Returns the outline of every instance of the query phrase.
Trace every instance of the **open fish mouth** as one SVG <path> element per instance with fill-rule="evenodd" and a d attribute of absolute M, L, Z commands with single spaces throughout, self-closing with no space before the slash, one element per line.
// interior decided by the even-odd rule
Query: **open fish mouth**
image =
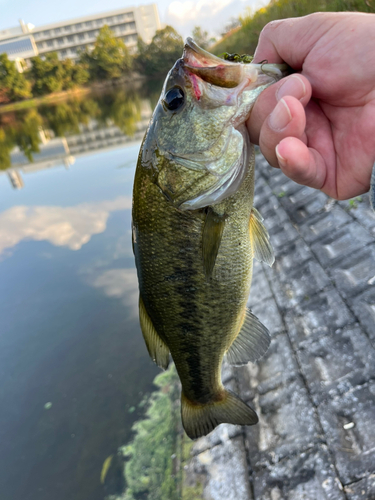
<path fill-rule="evenodd" d="M 239 86 L 245 79 L 248 84 L 257 81 L 259 72 L 266 74 L 269 76 L 274 75 L 275 79 L 279 79 L 285 75 L 288 67 L 284 64 L 267 64 L 269 63 L 258 64 L 252 63 L 246 64 L 228 61 L 222 59 L 206 51 L 197 45 L 192 38 L 188 37 L 185 42 L 183 57 L 186 69 L 208 83 L 224 88 L 233 88 Z"/>

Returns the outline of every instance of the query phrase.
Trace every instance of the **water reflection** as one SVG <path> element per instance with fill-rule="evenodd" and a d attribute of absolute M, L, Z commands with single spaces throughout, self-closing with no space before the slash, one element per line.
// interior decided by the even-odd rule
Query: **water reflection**
<path fill-rule="evenodd" d="M 85 154 L 105 149 L 117 147 L 141 140 L 146 129 L 152 112 L 156 93 L 160 93 L 160 82 L 152 84 L 157 88 L 149 93 L 147 88 L 141 90 L 120 88 L 105 92 L 84 96 L 55 104 L 12 113 L 0 114 L 0 171 L 5 171 L 13 188 L 20 189 L 24 186 L 23 174 L 56 166 L 63 165 L 67 168 L 74 164 L 77 158 Z"/>
<path fill-rule="evenodd" d="M 31 239 L 39 241 L 46 240 L 56 246 L 66 246 L 72 250 L 78 250 L 91 239 L 92 235 L 104 232 L 110 212 L 131 208 L 131 197 L 119 197 L 114 200 L 104 201 L 95 204 L 85 203 L 71 207 L 47 206 L 36 206 L 30 207 L 16 205 L 0 214 L 0 256 L 5 249 L 13 247 L 24 239 Z"/>
<path fill-rule="evenodd" d="M 59 107 L 60 124 L 49 117 L 39 109 L 25 122 L 43 123 L 37 134 L 17 138 L 18 151 L 25 157 L 27 150 L 33 157 L 34 163 L 11 167 L 10 173 L 34 172 L 27 180 L 25 189 L 18 191 L 11 190 L 5 176 L 0 176 L 0 456 L 0 492 L 3 499 L 53 500 L 102 500 L 105 494 L 99 479 L 103 462 L 121 446 L 130 441 L 132 424 L 143 415 L 142 401 L 145 394 L 152 390 L 152 381 L 158 371 L 147 354 L 139 327 L 137 312 L 138 289 L 131 248 L 131 194 L 134 169 L 139 146 L 115 148 L 114 133 L 110 149 L 102 149 L 108 130 L 115 129 L 128 114 L 137 117 L 134 122 L 141 131 L 143 100 L 134 100 L 134 107 L 128 103 L 121 107 L 114 97 L 106 97 L 107 111 L 95 111 L 96 117 L 88 116 L 86 123 L 78 123 L 80 135 L 76 134 L 72 113 Z M 46 170 L 45 166 L 55 160 L 43 157 L 43 133 L 48 144 L 61 139 L 56 133 L 63 133 L 71 155 L 76 159 L 74 168 L 67 172 L 60 168 Z M 119 107 L 118 112 L 107 118 L 112 103 Z M 9 127 L 21 133 L 22 125 L 9 122 Z M 95 110 L 94 104 L 84 108 L 81 101 L 78 108 Z M 89 150 L 83 154 L 78 150 L 89 145 Z M 95 134 L 103 138 L 88 141 Z M 65 155 L 55 161 L 60 166 Z M 125 143 L 135 140 L 126 138 Z"/>

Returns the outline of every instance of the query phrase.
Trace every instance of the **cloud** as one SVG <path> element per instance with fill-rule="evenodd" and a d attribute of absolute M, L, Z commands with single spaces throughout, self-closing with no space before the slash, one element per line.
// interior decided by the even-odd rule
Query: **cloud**
<path fill-rule="evenodd" d="M 65 246 L 72 250 L 78 250 L 91 239 L 92 235 L 101 233 L 105 231 L 108 218 L 111 212 L 131 208 L 131 198 L 123 196 L 113 200 L 96 203 L 84 203 L 72 207 L 42 206 L 29 207 L 25 206 L 15 206 L 0 214 L 0 254 L 6 249 L 13 247 L 23 240 L 35 240 L 40 241 L 45 240 L 56 246 Z"/>
<path fill-rule="evenodd" d="M 190 0 L 174 0 L 169 5 L 166 15 L 166 23 L 172 25 L 185 37 L 191 35 L 192 29 L 196 26 L 200 26 L 212 35 L 218 35 L 222 31 L 224 27 L 231 19 L 243 14 L 246 7 L 256 10 L 266 4 L 268 0 L 200 0 L 196 1 Z"/>
<path fill-rule="evenodd" d="M 101 288 L 108 297 L 123 298 L 123 304 L 131 309 L 134 317 L 138 316 L 138 297 L 139 299 L 138 282 L 136 269 L 132 268 L 119 268 L 107 270 L 97 276 L 92 280 L 91 285 L 96 288 Z"/>

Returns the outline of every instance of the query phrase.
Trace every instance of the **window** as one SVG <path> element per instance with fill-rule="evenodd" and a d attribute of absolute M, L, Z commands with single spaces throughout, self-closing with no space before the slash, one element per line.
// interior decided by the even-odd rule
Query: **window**
<path fill-rule="evenodd" d="M 122 13 L 121 15 L 117 15 L 116 18 L 118 22 L 120 22 L 124 20 L 124 16 Z"/>
<path fill-rule="evenodd" d="M 64 29 L 65 31 L 66 32 L 71 32 L 71 26 L 69 25 L 67 27 L 66 25 Z"/>
<path fill-rule="evenodd" d="M 41 43 L 37 43 L 37 46 L 38 50 L 43 48 L 44 44 L 43 42 L 39 42 Z"/>
<path fill-rule="evenodd" d="M 47 42 L 47 46 L 50 47 L 52 47 L 54 45 L 54 41 L 52 40 L 48 40 Z"/>
<path fill-rule="evenodd" d="M 39 33 L 35 33 L 34 36 L 35 41 L 37 39 L 39 39 L 41 34 Z"/>
<path fill-rule="evenodd" d="M 88 36 L 91 38 L 95 38 L 95 32 L 94 30 L 89 32 L 88 31 Z"/>
<path fill-rule="evenodd" d="M 67 37 L 67 41 L 71 43 L 72 42 L 73 42 L 75 37 L 72 35 L 71 35 Z"/>
<path fill-rule="evenodd" d="M 62 38 L 59 38 L 57 39 L 58 45 L 63 45 L 64 43 L 64 38 L 60 37 Z"/>
<path fill-rule="evenodd" d="M 79 23 L 75 25 L 76 30 L 78 30 L 82 29 L 82 23 Z"/>
<path fill-rule="evenodd" d="M 63 50 L 60 52 L 60 56 L 62 57 L 66 57 L 67 53 L 67 50 Z"/>
<path fill-rule="evenodd" d="M 86 27 L 91 27 L 92 25 L 92 21 L 89 21 L 85 23 Z"/>
<path fill-rule="evenodd" d="M 82 33 L 78 35 L 78 39 L 80 40 L 84 40 L 85 38 L 85 37 L 84 33 Z"/>
<path fill-rule="evenodd" d="M 110 24 L 114 22 L 114 18 L 113 17 L 109 17 L 104 20 L 108 23 L 110 23 Z"/>
<path fill-rule="evenodd" d="M 97 19 L 96 22 L 96 26 L 101 26 L 103 22 L 103 20 L 101 19 Z"/>
<path fill-rule="evenodd" d="M 121 24 L 120 26 L 119 24 L 119 29 L 122 33 L 123 32 L 126 30 L 126 26 L 125 24 Z"/>
<path fill-rule="evenodd" d="M 43 35 L 45 36 L 49 36 L 50 35 L 50 31 L 48 29 L 47 31 L 43 31 Z"/>
<path fill-rule="evenodd" d="M 74 56 L 76 55 L 76 51 L 77 52 L 75 47 L 74 47 L 70 49 L 70 53 Z"/>
<path fill-rule="evenodd" d="M 54 33 L 55 35 L 61 33 L 61 28 L 56 28 L 54 31 Z"/>

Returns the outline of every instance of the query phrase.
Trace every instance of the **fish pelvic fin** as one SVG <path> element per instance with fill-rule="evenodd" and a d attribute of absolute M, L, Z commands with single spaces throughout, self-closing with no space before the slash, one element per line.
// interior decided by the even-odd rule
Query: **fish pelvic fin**
<path fill-rule="evenodd" d="M 267 351 L 271 340 L 270 335 L 268 330 L 250 310 L 246 308 L 244 320 L 242 326 L 238 335 L 226 353 L 225 358 L 229 364 L 238 366 L 246 364 L 250 361 L 254 362 L 263 356 Z"/>
<path fill-rule="evenodd" d="M 165 370 L 168 368 L 169 362 L 169 348 L 165 343 L 160 337 L 156 331 L 144 305 L 142 298 L 140 296 L 139 303 L 139 310 L 140 324 L 144 339 L 150 356 L 157 365 Z"/>
<path fill-rule="evenodd" d="M 228 390 L 224 389 L 220 400 L 211 403 L 203 404 L 196 404 L 187 399 L 183 392 L 181 395 L 181 411 L 182 423 L 186 433 L 190 439 L 197 439 L 208 434 L 216 428 L 220 423 L 227 423 L 241 425 L 255 425 L 258 421 L 258 417 L 255 411 L 251 408 L 236 395 Z"/>
<path fill-rule="evenodd" d="M 250 218 L 249 227 L 250 235 L 252 246 L 254 252 L 254 256 L 258 261 L 262 261 L 271 267 L 275 259 L 273 250 L 269 240 L 269 236 L 267 231 L 263 223 L 263 219 L 259 212 L 253 207 Z"/>

